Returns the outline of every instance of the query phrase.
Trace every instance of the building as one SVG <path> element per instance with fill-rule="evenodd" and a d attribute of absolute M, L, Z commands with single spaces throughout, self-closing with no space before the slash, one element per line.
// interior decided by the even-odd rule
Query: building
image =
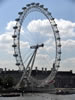
<path fill-rule="evenodd" d="M 72 71 L 59 71 L 56 76 L 54 80 L 54 84 L 55 88 L 75 88 L 75 73 L 72 73 Z M 12 77 L 14 81 L 14 85 L 19 81 L 22 75 L 22 71 L 13 71 L 15 70 L 9 71 L 5 71 L 1 70 L 0 72 L 0 76 L 3 80 L 4 79 L 7 77 Z M 47 69 L 43 70 L 44 69 L 40 70 L 39 71 L 36 67 L 36 69 L 32 71 L 32 76 L 35 76 L 36 79 L 43 79 L 47 77 L 50 73 L 50 70 L 47 71 Z"/>
<path fill-rule="evenodd" d="M 3 70 L 2 67 L 1 69 L 0 67 L 0 74 Z"/>
<path fill-rule="evenodd" d="M 55 87 L 60 88 L 75 88 L 75 72 L 73 75 L 72 71 L 61 71 L 59 72 L 58 72 L 55 78 Z"/>

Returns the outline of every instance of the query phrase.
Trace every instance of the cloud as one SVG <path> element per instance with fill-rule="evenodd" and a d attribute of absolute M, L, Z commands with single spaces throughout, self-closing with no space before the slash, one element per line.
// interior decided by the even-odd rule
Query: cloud
<path fill-rule="evenodd" d="M 75 37 L 75 23 L 72 22 L 67 20 L 61 19 L 55 19 L 56 22 L 58 26 L 60 32 L 61 38 L 70 38 Z"/>
<path fill-rule="evenodd" d="M 27 29 L 31 32 L 39 32 L 44 35 L 51 35 L 52 34 L 52 30 L 49 22 L 47 19 L 42 20 L 38 19 L 40 20 L 33 20 L 28 24 Z M 75 37 L 75 23 L 72 22 L 67 20 L 61 19 L 55 19 L 56 24 L 57 22 L 58 28 L 60 32 L 61 37 L 64 38 Z M 34 26 L 35 24 L 35 28 Z"/>
<path fill-rule="evenodd" d="M 7 60 L 1 60 L 0 58 L 0 69 L 2 66 L 3 69 L 7 68 L 7 71 L 9 69 L 13 70 L 12 69 L 18 70 L 18 68 L 15 64 L 15 59 L 11 59 L 14 57 L 10 58 L 9 60 L 5 59 Z"/>
<path fill-rule="evenodd" d="M 70 68 L 73 69 L 75 68 L 73 68 L 75 64 L 75 52 L 74 54 L 75 50 L 75 23 L 72 22 L 67 20 L 61 19 L 55 19 L 56 24 L 57 23 L 59 31 L 60 31 L 61 38 L 62 50 L 62 60 L 61 67 L 60 69 L 62 70 L 66 68 L 67 71 L 68 69 L 68 65 L 70 70 Z M 40 48 L 38 51 L 39 55 L 38 56 L 39 60 L 37 64 L 38 66 L 40 61 L 41 61 L 40 58 L 42 59 L 45 58 L 45 59 L 49 57 L 46 56 L 50 55 L 50 56 L 52 60 L 50 61 L 52 64 L 53 59 L 52 57 L 56 56 L 55 55 L 55 51 L 54 38 L 52 37 L 50 37 L 52 33 L 51 34 L 52 30 L 50 29 L 48 28 L 50 28 L 50 24 L 49 24 L 48 20 L 44 19 L 45 20 L 39 20 L 41 19 L 37 20 L 34 20 L 29 23 L 27 27 L 28 31 L 31 32 L 32 32 L 33 36 L 35 32 L 39 33 L 44 37 L 40 39 L 43 40 L 41 39 L 46 38 L 44 43 L 46 45 L 42 48 L 44 49 Z M 15 25 L 15 21 L 11 21 L 7 24 L 6 28 L 6 32 L 4 32 L 4 33 L 0 35 L 0 51 L 2 50 L 4 52 L 9 54 L 13 53 L 12 43 L 13 43 L 12 37 L 13 31 L 12 27 Z M 25 53 L 25 48 L 29 48 L 29 42 L 28 42 L 24 40 L 23 42 L 22 38 L 20 42 L 21 44 L 21 50 L 22 48 Z M 22 32 L 24 36 L 25 31 L 24 33 L 24 28 L 22 27 L 21 34 Z M 70 65 L 71 67 L 71 63 L 73 67 L 71 68 Z M 35 28 L 34 26 L 35 24 Z M 46 37 L 47 35 L 47 39 Z"/>
<path fill-rule="evenodd" d="M 11 34 L 13 33 L 9 32 L 5 32 L 5 33 L 0 35 L 0 50 L 5 51 L 9 53 L 12 51 L 10 50 L 12 45 L 12 39 Z"/>
<path fill-rule="evenodd" d="M 16 24 L 16 21 L 11 21 L 7 24 L 6 29 L 8 31 L 13 32 L 13 26 L 17 25 Z M 24 32 L 24 30 L 22 26 L 21 29 L 21 36 Z"/>
<path fill-rule="evenodd" d="M 73 58 L 68 58 L 63 60 L 62 62 L 61 60 L 61 68 L 60 66 L 59 70 L 66 71 L 73 70 L 74 73 L 75 71 L 75 57 L 71 57 Z"/>
<path fill-rule="evenodd" d="M 72 22 L 67 20 L 61 19 L 55 19 L 56 24 L 57 23 L 59 30 L 61 38 L 62 38 L 61 41 L 63 51 L 62 51 L 64 55 L 64 53 L 68 53 L 66 54 L 65 55 L 65 56 L 70 55 L 72 54 L 68 54 L 69 53 L 69 52 L 73 54 L 73 53 L 71 52 L 75 50 L 75 40 L 71 39 L 75 37 L 75 23 Z M 49 35 L 50 31 L 49 29 L 50 25 L 51 24 L 47 21 L 49 20 L 44 19 L 45 20 L 33 20 L 28 24 L 27 29 L 31 32 L 40 32 L 40 34 L 44 35 L 45 38 L 45 34 L 48 33 Z M 45 41 L 45 47 L 44 47 L 47 52 L 54 51 L 55 50 L 54 39 L 52 38 L 53 39 L 49 38 L 47 38 L 49 39 Z M 35 28 L 34 26 L 35 24 Z"/>
<path fill-rule="evenodd" d="M 12 44 L 12 40 L 13 42 L 12 38 L 13 30 L 12 31 L 14 24 L 15 26 L 15 21 L 11 21 L 7 24 L 6 28 L 6 32 L 2 33 L 0 36 L 0 48 L 5 50 L 10 48 Z"/>
<path fill-rule="evenodd" d="M 38 69 L 47 68 L 49 71 L 52 67 L 52 66 L 54 59 L 50 59 L 49 55 L 45 54 L 41 54 L 39 52 L 36 56 L 35 63 L 34 62 L 34 67 L 36 67 L 37 65 Z"/>
<path fill-rule="evenodd" d="M 57 23 L 60 34 L 60 36 L 62 39 L 61 40 L 62 44 L 62 48 L 65 48 L 63 49 L 68 48 L 70 49 L 75 47 L 75 39 L 74 41 L 75 35 L 75 23 L 72 22 L 67 20 L 61 19 L 55 19 L 56 24 Z M 41 35 L 41 32 L 44 36 L 45 38 L 45 34 L 48 33 L 49 35 L 50 31 L 50 28 L 49 30 L 50 26 L 50 22 L 49 24 L 48 20 L 44 19 L 45 20 L 39 20 L 41 19 L 37 20 L 33 20 L 29 23 L 27 27 L 28 31 L 33 32 L 40 32 Z M 47 38 L 49 39 L 45 41 L 45 45 L 48 46 L 45 48 L 49 49 L 50 48 L 55 48 L 53 47 L 54 45 L 54 39 L 52 38 L 53 39 L 49 38 Z M 35 24 L 35 28 L 34 26 Z"/>
<path fill-rule="evenodd" d="M 0 51 L 3 51 L 9 54 L 13 53 L 12 45 L 13 41 L 12 37 L 13 31 L 13 26 L 15 25 L 15 21 L 10 21 L 7 25 L 5 29 L 6 29 L 6 32 L 2 33 L 0 36 L 0 49 L 1 47 Z"/>
<path fill-rule="evenodd" d="M 13 41 L 12 36 L 14 33 L 13 26 L 15 26 L 16 22 L 15 21 L 11 21 L 7 24 L 6 28 L 6 32 L 2 33 L 0 36 L 0 51 L 4 51 L 8 53 L 8 54 L 12 54 L 11 53 L 13 54 L 13 48 L 12 47 Z M 28 43 L 26 42 L 21 41 L 21 48 L 27 47 L 28 45 Z M 21 35 L 24 33 L 23 26 L 21 30 Z"/>
<path fill-rule="evenodd" d="M 65 60 L 63 59 L 68 58 L 75 57 L 75 40 L 67 39 L 69 40 L 62 40 L 62 60 Z"/>
<path fill-rule="evenodd" d="M 75 23 L 68 20 L 60 19 L 55 19 L 55 21 L 58 27 L 60 33 L 62 48 L 62 61 L 61 68 L 59 69 L 64 70 L 64 69 L 67 70 L 71 70 L 71 69 L 75 71 L 74 67 L 75 65 Z M 50 26 L 48 20 L 44 19 L 45 20 L 34 20 L 29 23 L 27 27 L 28 31 L 33 32 L 38 32 L 43 35 L 45 36 L 48 35 L 49 37 L 50 32 L 50 28 L 49 30 Z M 54 42 L 53 38 L 48 38 L 47 42 L 46 40 L 45 43 L 45 48 L 44 46 L 45 52 L 48 52 L 48 54 L 53 53 L 54 55 L 55 49 Z M 43 51 L 41 48 L 42 52 L 43 52 Z"/>
<path fill-rule="evenodd" d="M 28 48 L 31 46 L 29 46 L 29 42 L 26 42 L 20 41 L 21 47 L 21 49 L 25 48 L 23 49 Z"/>
<path fill-rule="evenodd" d="M 13 42 L 12 35 L 14 34 L 13 25 L 14 27 L 16 23 L 14 22 L 16 21 L 10 21 L 7 25 L 5 29 L 6 29 L 6 32 L 5 32 L 1 34 L 0 35 L 0 55 L 1 53 L 0 60 L 0 67 L 5 68 L 6 67 L 8 69 L 18 69 L 18 68 L 15 64 L 16 61 L 15 60 L 13 56 L 14 51 L 12 47 Z M 21 45 L 21 49 L 26 48 L 30 47 L 29 46 L 28 42 L 20 41 Z M 24 33 L 23 26 L 21 30 L 21 35 Z"/>
<path fill-rule="evenodd" d="M 65 41 L 62 40 L 62 47 L 65 48 L 72 48 L 70 49 L 75 48 L 75 40 L 74 40 L 69 39 Z"/>
<path fill-rule="evenodd" d="M 11 33 L 10 32 L 6 32 L 6 33 L 0 35 L 0 43 L 10 43 L 12 39 L 11 37 Z"/>
<path fill-rule="evenodd" d="M 48 20 L 46 19 L 42 20 L 38 19 L 39 20 L 33 20 L 28 24 L 27 29 L 31 32 L 35 32 L 33 33 L 37 32 L 40 33 L 44 35 L 50 35 L 52 32 L 51 26 Z M 35 28 L 34 26 L 35 24 Z"/>
<path fill-rule="evenodd" d="M 16 21 L 11 21 L 7 24 L 6 29 L 8 31 L 13 31 L 13 26 L 17 25 L 16 24 Z"/>

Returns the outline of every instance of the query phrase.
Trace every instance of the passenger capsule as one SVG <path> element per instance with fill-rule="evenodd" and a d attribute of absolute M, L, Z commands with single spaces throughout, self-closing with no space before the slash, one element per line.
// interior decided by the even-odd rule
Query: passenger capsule
<path fill-rule="evenodd" d="M 51 15 L 50 11 L 49 13 L 48 11 L 48 15 Z M 51 18 L 51 20 L 52 20 L 52 19 Z"/>
<path fill-rule="evenodd" d="M 13 54 L 14 57 L 17 57 L 19 55 L 17 54 Z"/>
<path fill-rule="evenodd" d="M 59 33 L 59 31 L 57 30 L 54 31 L 57 33 Z"/>
<path fill-rule="evenodd" d="M 61 54 L 61 50 L 60 52 L 57 53 L 60 54 Z"/>
<path fill-rule="evenodd" d="M 16 17 L 15 21 L 19 21 L 21 19 L 17 18 Z"/>
<path fill-rule="evenodd" d="M 61 61 L 60 57 L 58 60 L 59 61 Z"/>
<path fill-rule="evenodd" d="M 51 19 L 52 20 L 54 20 L 53 16 Z"/>
<path fill-rule="evenodd" d="M 17 13 L 20 15 L 21 15 L 24 13 L 22 12 Z"/>
<path fill-rule="evenodd" d="M 31 5 L 29 4 L 25 5 L 28 7 Z"/>
<path fill-rule="evenodd" d="M 60 37 L 58 37 L 57 40 L 60 40 Z"/>
<path fill-rule="evenodd" d="M 40 5 L 41 8 L 45 7 L 43 6 L 45 5 Z"/>
<path fill-rule="evenodd" d="M 17 29 L 19 27 L 15 26 L 14 25 L 13 29 Z"/>
<path fill-rule="evenodd" d="M 48 8 L 44 8 L 45 11 L 48 11 Z"/>
<path fill-rule="evenodd" d="M 36 3 L 36 6 L 39 6 L 39 3 Z"/>
<path fill-rule="evenodd" d="M 15 44 L 13 44 L 12 47 L 17 47 L 17 45 Z"/>
<path fill-rule="evenodd" d="M 57 26 L 57 24 L 52 25 L 55 26 Z"/>
<path fill-rule="evenodd" d="M 58 47 L 61 47 L 61 44 L 59 44 Z"/>
<path fill-rule="evenodd" d="M 13 36 L 12 34 L 12 38 L 16 38 L 18 36 L 14 34 Z"/>
<path fill-rule="evenodd" d="M 21 63 L 16 63 L 17 66 L 21 65 L 19 64 Z"/>
<path fill-rule="evenodd" d="M 27 8 L 25 7 L 21 8 L 24 10 Z"/>
<path fill-rule="evenodd" d="M 59 68 L 61 66 L 57 65 L 59 66 L 55 66 Z"/>
<path fill-rule="evenodd" d="M 32 4 L 31 2 L 31 5 L 35 5 L 34 1 Z"/>

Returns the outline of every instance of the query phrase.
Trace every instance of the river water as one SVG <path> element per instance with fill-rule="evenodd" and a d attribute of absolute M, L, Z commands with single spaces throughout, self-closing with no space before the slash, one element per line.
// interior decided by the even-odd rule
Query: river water
<path fill-rule="evenodd" d="M 71 95 L 58 95 L 48 94 L 40 93 L 42 94 L 37 93 L 39 94 L 34 93 L 36 94 L 24 94 L 24 96 L 16 97 L 0 97 L 0 100 L 75 100 L 75 94 Z"/>

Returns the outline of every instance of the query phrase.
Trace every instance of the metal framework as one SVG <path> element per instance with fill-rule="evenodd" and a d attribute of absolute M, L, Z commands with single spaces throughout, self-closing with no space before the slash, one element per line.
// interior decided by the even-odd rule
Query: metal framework
<path fill-rule="evenodd" d="M 57 27 L 57 25 L 54 20 L 54 19 L 51 14 L 48 10 L 48 8 L 44 8 L 44 5 L 40 5 L 39 3 L 30 3 L 32 4 L 27 4 L 25 8 L 24 6 L 22 9 L 24 11 L 17 13 L 19 14 L 19 18 L 15 19 L 16 23 L 16 25 L 12 28 L 14 29 L 14 33 L 12 37 L 13 39 L 13 43 L 12 47 L 14 48 L 14 53 L 13 55 L 16 59 L 16 65 L 20 68 L 18 69 L 22 68 L 23 70 L 23 74 L 20 80 L 15 87 L 15 88 L 19 88 L 22 81 L 25 80 L 25 85 L 28 81 L 29 82 L 34 85 L 36 85 L 36 87 L 40 87 L 44 86 L 53 80 L 57 72 L 59 67 L 60 67 L 61 53 L 61 45 L 59 31 Z M 25 19 L 29 13 L 33 12 L 36 11 L 37 11 L 42 13 L 49 21 L 53 31 L 55 40 L 56 52 L 55 60 L 53 64 L 53 68 L 51 69 L 51 73 L 47 78 L 43 80 L 39 80 L 35 79 L 31 76 L 32 69 L 36 58 L 37 51 L 39 48 L 44 46 L 44 44 L 40 44 L 33 46 L 30 47 L 30 49 L 34 49 L 33 55 L 31 57 L 26 67 L 27 68 L 25 68 L 21 54 L 20 45 L 20 35 L 21 27 Z M 29 66 L 31 62 L 31 67 L 29 67 Z"/>

